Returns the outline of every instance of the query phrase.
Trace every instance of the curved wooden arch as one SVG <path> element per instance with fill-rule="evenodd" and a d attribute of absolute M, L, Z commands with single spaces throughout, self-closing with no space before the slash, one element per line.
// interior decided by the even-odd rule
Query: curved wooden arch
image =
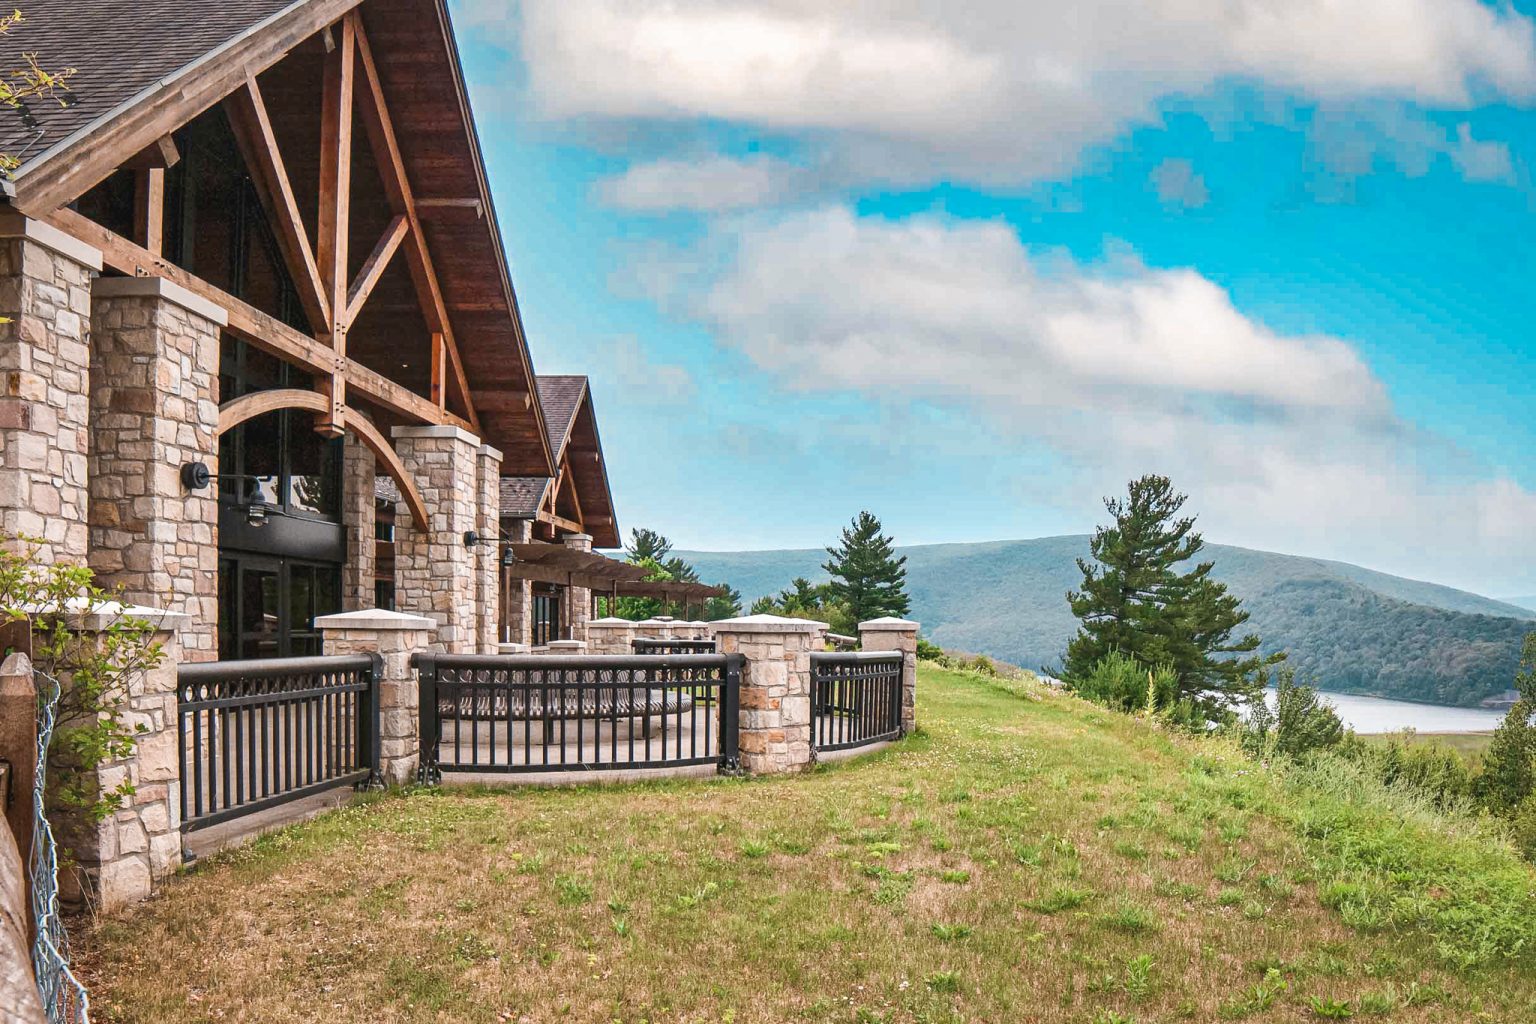
<path fill-rule="evenodd" d="M 317 392 L 300 389 L 277 389 L 251 393 L 221 405 L 219 410 L 218 431 L 220 435 L 246 421 L 268 413 L 288 409 L 298 409 L 326 413 L 330 411 L 330 398 Z M 399 486 L 417 529 L 426 529 L 429 522 L 424 502 L 412 479 L 390 444 L 371 422 L 359 416 L 346 418 L 345 429 L 356 434 L 384 466 L 390 476 Z"/>

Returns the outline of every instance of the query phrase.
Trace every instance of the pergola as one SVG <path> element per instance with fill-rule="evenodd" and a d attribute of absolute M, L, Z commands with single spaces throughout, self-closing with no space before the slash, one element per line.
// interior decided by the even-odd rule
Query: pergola
<path fill-rule="evenodd" d="M 509 587 L 512 579 L 520 579 L 588 589 L 595 595 L 604 595 L 614 599 L 621 597 L 655 598 L 692 607 L 724 593 L 723 588 L 692 582 L 647 580 L 647 570 L 643 567 L 594 553 L 570 549 L 561 545 L 534 542 L 505 544 L 502 562 L 504 587 Z"/>

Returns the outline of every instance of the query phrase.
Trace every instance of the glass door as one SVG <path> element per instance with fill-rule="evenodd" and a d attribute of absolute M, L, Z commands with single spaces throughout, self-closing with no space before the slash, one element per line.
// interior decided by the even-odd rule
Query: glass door
<path fill-rule="evenodd" d="M 340 567 L 294 560 L 241 555 L 220 559 L 220 659 L 235 660 L 316 655 L 322 653 L 321 636 L 313 627 L 314 617 L 340 611 Z"/>

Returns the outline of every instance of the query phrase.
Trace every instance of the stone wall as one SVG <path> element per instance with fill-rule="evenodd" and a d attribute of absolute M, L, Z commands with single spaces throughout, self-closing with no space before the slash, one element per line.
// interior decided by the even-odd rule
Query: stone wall
<path fill-rule="evenodd" d="M 375 530 L 376 508 L 375 487 L 377 468 L 374 454 L 357 435 L 349 432 L 343 440 L 342 520 L 346 530 L 345 561 L 342 572 L 342 609 L 348 611 L 373 608 L 375 604 L 376 562 L 376 545 Z M 361 415 L 349 410 L 348 415 Z"/>
<path fill-rule="evenodd" d="M 388 785 L 404 785 L 416 781 L 420 750 L 419 686 L 411 655 L 430 649 L 434 625 L 431 619 L 398 612 L 368 609 L 318 617 L 314 624 L 321 631 L 324 655 L 378 654 L 379 662 L 380 779 Z"/>
<path fill-rule="evenodd" d="M 133 784 L 134 791 L 121 808 L 94 828 L 67 824 L 61 827 L 61 841 L 77 863 L 77 871 L 61 878 L 61 891 L 67 900 L 87 900 L 102 911 L 144 900 L 181 866 L 181 769 L 177 735 L 178 711 L 175 675 L 183 654 L 176 634 L 188 625 L 190 617 L 153 608 L 106 606 L 70 623 L 84 633 L 99 633 L 120 615 L 145 618 L 161 627 L 154 638 L 164 646 L 161 664 L 130 679 L 123 721 L 128 727 L 142 730 L 136 737 L 131 756 L 102 764 L 96 771 L 101 791 L 115 790 L 125 779 Z"/>
<path fill-rule="evenodd" d="M 217 658 L 218 581 L 217 488 L 186 489 L 178 476 L 182 465 L 203 462 L 214 475 L 218 472 L 218 375 L 220 330 L 227 318 L 222 310 L 159 278 L 102 278 L 95 281 L 90 372 L 89 563 L 102 587 L 118 589 L 125 600 L 187 614 L 192 622 L 179 638 L 187 661 Z"/>
<path fill-rule="evenodd" d="M 398 610 L 432 619 L 436 624 L 436 646 L 445 653 L 475 654 L 478 644 L 476 549 L 466 545 L 466 534 L 478 530 L 478 460 L 480 439 L 456 426 L 395 426 L 396 451 L 407 471 L 413 476 L 432 521 L 421 525 L 404 508 L 396 524 L 396 600 Z"/>
<path fill-rule="evenodd" d="M 504 612 L 505 631 L 503 637 L 505 642 L 526 645 L 531 644 L 532 632 L 532 580 L 512 578 L 505 581 L 502 592 L 506 605 Z M 532 521 L 525 519 L 503 521 L 503 541 L 507 543 L 530 543 L 532 535 Z"/>
<path fill-rule="evenodd" d="M 42 560 L 85 562 L 88 550 L 89 328 L 91 313 L 91 278 L 102 266 L 100 253 L 43 224 L 12 214 L 0 215 L 0 314 L 10 321 L 0 324 L 0 531 L 45 539 L 39 554 Z"/>
<path fill-rule="evenodd" d="M 638 635 L 636 622 L 616 617 L 598 618 L 587 623 L 586 636 L 589 652 L 594 654 L 627 655 L 633 653 L 632 640 Z"/>
<path fill-rule="evenodd" d="M 479 653 L 494 654 L 499 640 L 500 564 L 500 471 L 502 452 L 487 445 L 480 447 L 476 455 L 477 524 L 475 528 L 480 540 L 475 550 L 476 641 Z"/>
<path fill-rule="evenodd" d="M 810 654 L 817 629 L 825 630 L 825 624 L 771 615 L 754 615 L 714 623 L 719 653 L 744 655 L 747 659 L 741 682 L 739 744 L 742 767 L 750 773 L 775 773 L 802 769 L 814 762 L 811 740 L 811 683 Z"/>
<path fill-rule="evenodd" d="M 563 627 L 567 639 L 585 639 L 586 624 L 592 619 L 592 592 L 588 587 L 565 586 L 566 615 Z M 564 537 L 564 546 L 570 550 L 588 553 L 592 552 L 592 537 L 585 534 L 572 534 Z"/>

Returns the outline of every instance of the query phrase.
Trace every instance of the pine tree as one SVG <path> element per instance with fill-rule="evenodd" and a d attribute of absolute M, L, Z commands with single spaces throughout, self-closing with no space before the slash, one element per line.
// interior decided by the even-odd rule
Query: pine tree
<path fill-rule="evenodd" d="M 1126 499 L 1105 498 L 1105 506 L 1115 522 L 1097 529 L 1089 546 L 1094 561 L 1077 560 L 1083 579 L 1082 589 L 1068 593 L 1068 602 L 1082 626 L 1067 648 L 1062 671 L 1067 680 L 1086 678 L 1111 651 L 1128 655 L 1147 667 L 1170 667 L 1179 679 L 1179 698 L 1188 700 L 1208 719 L 1217 720 L 1260 688 L 1254 674 L 1264 666 L 1282 659 L 1283 655 L 1242 657 L 1256 651 L 1261 642 L 1256 634 L 1233 635 L 1250 618 L 1238 599 L 1210 576 L 1214 563 L 1204 562 L 1181 574 L 1180 568 L 1203 549 L 1203 538 L 1194 531 L 1195 518 L 1178 516 L 1188 497 L 1175 492 L 1168 478 L 1149 474 L 1131 482 Z"/>
<path fill-rule="evenodd" d="M 1536 631 L 1527 635 L 1524 642 L 1520 670 L 1515 679 L 1518 697 L 1495 732 L 1483 762 L 1483 769 L 1478 780 L 1478 788 L 1483 801 L 1496 811 L 1511 812 L 1536 793 L 1536 699 Z"/>
<path fill-rule="evenodd" d="M 883 534 L 880 520 L 864 510 L 842 531 L 839 546 L 826 548 L 831 559 L 821 567 L 832 576 L 826 587 L 828 599 L 845 606 L 854 623 L 885 616 L 905 616 L 911 606 L 905 587 L 905 556 L 895 557 L 893 540 Z"/>

